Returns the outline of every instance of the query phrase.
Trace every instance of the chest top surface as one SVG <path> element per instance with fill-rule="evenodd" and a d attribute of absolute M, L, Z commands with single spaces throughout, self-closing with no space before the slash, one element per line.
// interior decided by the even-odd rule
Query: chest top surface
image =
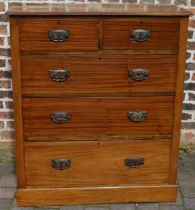
<path fill-rule="evenodd" d="M 13 6 L 8 10 L 7 14 L 12 16 L 13 15 L 21 16 L 30 15 L 45 15 L 43 16 L 52 15 L 82 15 L 87 16 L 94 15 L 103 16 L 101 15 L 116 16 L 118 15 L 123 16 L 188 16 L 193 14 L 189 11 L 174 5 L 164 5 L 138 4 L 140 5 L 132 4 L 77 4 L 53 4 L 37 5 L 39 4 L 32 5 L 28 5 L 24 4 L 19 6 Z"/>

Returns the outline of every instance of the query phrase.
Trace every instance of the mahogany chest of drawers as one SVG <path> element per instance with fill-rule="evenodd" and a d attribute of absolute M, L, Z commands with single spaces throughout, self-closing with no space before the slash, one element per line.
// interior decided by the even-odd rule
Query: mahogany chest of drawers
<path fill-rule="evenodd" d="M 188 19 L 190 13 L 174 6 L 130 5 L 75 5 L 71 5 L 14 6 L 9 11 L 11 26 L 11 50 L 12 58 L 15 120 L 17 161 L 17 177 L 18 181 L 17 198 L 18 205 L 23 206 L 106 203 L 121 202 L 160 202 L 175 201 L 177 192 L 176 178 L 182 104 Z"/>

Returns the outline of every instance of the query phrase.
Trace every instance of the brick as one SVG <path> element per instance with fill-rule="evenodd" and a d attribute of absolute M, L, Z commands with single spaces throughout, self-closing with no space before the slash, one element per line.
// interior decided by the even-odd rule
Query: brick
<path fill-rule="evenodd" d="M 194 81 L 195 81 L 195 74 L 193 74 L 191 80 Z"/>
<path fill-rule="evenodd" d="M 159 0 L 159 2 L 158 0 L 159 4 L 171 4 L 171 0 Z"/>
<path fill-rule="evenodd" d="M 0 101 L 0 108 L 3 108 L 3 103 L 4 102 Z"/>
<path fill-rule="evenodd" d="M 0 34 L 3 35 L 7 35 L 7 26 L 5 25 L 0 25 Z"/>
<path fill-rule="evenodd" d="M 192 114 L 186 113 L 182 113 L 182 120 L 187 120 L 192 119 Z"/>
<path fill-rule="evenodd" d="M 195 90 L 195 83 L 185 83 L 185 90 Z"/>
<path fill-rule="evenodd" d="M 6 60 L 4 59 L 0 59 L 0 67 L 5 67 L 6 64 Z"/>
<path fill-rule="evenodd" d="M 191 0 L 191 6 L 195 6 L 195 0 Z"/>
<path fill-rule="evenodd" d="M 187 70 L 195 70 L 195 63 L 188 63 L 186 66 Z"/>
<path fill-rule="evenodd" d="M 8 16 L 5 14 L 1 14 L 0 17 L 0 22 L 7 22 L 8 20 Z"/>
<path fill-rule="evenodd" d="M 135 210 L 158 210 L 159 208 L 159 204 L 153 203 L 147 203 L 143 204 L 138 204 L 137 209 Z"/>
<path fill-rule="evenodd" d="M 8 176 L 16 174 L 15 173 L 15 165 L 12 163 L 0 163 L 0 176 Z"/>
<path fill-rule="evenodd" d="M 0 198 L 10 198 L 10 199 L 14 198 L 15 193 L 15 189 L 13 188 L 0 188 Z"/>
<path fill-rule="evenodd" d="M 191 57 L 191 53 L 189 52 L 187 52 L 186 55 L 186 59 L 189 59 Z"/>
<path fill-rule="evenodd" d="M 4 128 L 4 122 L 2 121 L 0 121 L 0 129 Z"/>
<path fill-rule="evenodd" d="M 191 79 L 190 78 L 190 74 L 186 72 L 185 75 L 185 80 Z"/>
<path fill-rule="evenodd" d="M 0 48 L 0 56 L 10 56 L 10 49 L 6 49 Z"/>
<path fill-rule="evenodd" d="M 64 206 L 59 209 L 61 210 L 84 210 L 84 206 Z M 91 209 L 85 208 L 85 210 L 89 210 Z M 100 209 L 99 209 L 97 210 L 102 210 Z"/>
<path fill-rule="evenodd" d="M 195 101 L 195 93 L 191 93 L 187 94 L 189 95 L 189 100 L 191 101 Z"/>
<path fill-rule="evenodd" d="M 7 121 L 6 124 L 6 128 L 10 129 L 14 129 L 14 121 Z"/>
<path fill-rule="evenodd" d="M 112 204 L 110 207 L 111 210 L 135 210 L 135 206 L 132 204 Z"/>
<path fill-rule="evenodd" d="M 124 3 L 137 3 L 137 0 L 123 0 Z"/>
<path fill-rule="evenodd" d="M 188 103 L 184 103 L 183 105 L 183 109 L 186 110 L 194 110 L 195 108 L 195 104 Z"/>
<path fill-rule="evenodd" d="M 13 109 L 13 101 L 6 101 L 5 104 L 7 109 Z"/>
<path fill-rule="evenodd" d="M 16 186 L 16 177 L 14 176 L 2 176 L 0 179 L 0 187 L 11 187 L 15 188 Z"/>
<path fill-rule="evenodd" d="M 189 42 L 188 43 L 188 50 L 195 50 L 195 42 L 191 41 Z"/>
<path fill-rule="evenodd" d="M 0 78 L 11 78 L 11 71 L 0 71 Z"/>
<path fill-rule="evenodd" d="M 141 0 L 140 3 L 154 3 L 154 0 Z"/>
<path fill-rule="evenodd" d="M 184 210 L 184 208 L 183 207 L 179 205 L 169 204 L 161 204 L 160 206 L 160 210 Z"/>
<path fill-rule="evenodd" d="M 182 125 L 182 129 L 195 129 L 195 122 L 183 122 Z"/>
<path fill-rule="evenodd" d="M 183 199 L 184 203 L 184 206 L 186 209 L 193 210 L 195 209 L 195 198 L 185 198 Z"/>
<path fill-rule="evenodd" d="M 0 91 L 0 98 L 12 98 L 12 91 Z"/>
<path fill-rule="evenodd" d="M 4 43 L 5 38 L 1 37 L 0 38 L 0 45 L 2 45 L 3 47 Z"/>
<path fill-rule="evenodd" d="M 189 30 L 188 33 L 188 38 L 192 39 L 193 37 L 193 32 L 195 31 Z"/>
<path fill-rule="evenodd" d="M 11 81 L 9 80 L 0 80 L 0 87 L 3 88 L 11 88 Z"/>
<path fill-rule="evenodd" d="M 1 140 L 10 140 L 15 138 L 14 131 L 10 131 L 5 130 L 1 131 L 0 132 L 0 136 Z"/>
<path fill-rule="evenodd" d="M 178 5 L 187 5 L 187 1 L 189 0 L 175 0 L 175 4 Z"/>
<path fill-rule="evenodd" d="M 10 111 L 6 112 L 0 112 L 0 119 L 13 119 L 14 116 L 13 111 Z"/>
<path fill-rule="evenodd" d="M 0 12 L 6 11 L 5 10 L 5 5 L 2 1 L 0 4 Z"/>
<path fill-rule="evenodd" d="M 12 199 L 1 199 L 0 197 L 0 210 L 6 210 L 11 209 L 12 201 L 13 203 Z"/>

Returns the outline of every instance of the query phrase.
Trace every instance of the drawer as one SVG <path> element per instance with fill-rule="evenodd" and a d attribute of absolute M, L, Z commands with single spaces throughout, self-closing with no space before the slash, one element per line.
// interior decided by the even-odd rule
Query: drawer
<path fill-rule="evenodd" d="M 177 56 L 171 55 L 129 55 L 131 56 L 108 55 L 96 56 L 98 55 L 84 56 L 58 56 L 55 55 L 51 56 L 21 56 L 21 66 L 22 90 L 23 94 L 54 94 L 89 93 L 119 93 L 142 92 L 175 92 L 175 86 L 177 62 Z"/>
<path fill-rule="evenodd" d="M 23 105 L 24 135 L 26 140 L 40 140 L 36 137 L 48 137 L 48 139 L 55 140 L 59 138 L 66 137 L 75 138 L 73 137 L 93 136 L 94 140 L 96 136 L 109 135 L 107 136 L 118 135 L 122 136 L 129 135 L 141 136 L 156 135 L 172 135 L 173 123 L 174 101 L 174 97 L 168 96 L 164 96 L 160 97 L 132 97 L 100 98 L 49 98 L 51 99 L 43 98 L 23 98 Z"/>
<path fill-rule="evenodd" d="M 136 140 L 132 141 L 122 141 L 94 141 L 72 142 L 50 143 L 26 143 L 25 148 L 26 185 L 29 186 L 74 187 L 85 186 L 109 186 L 130 185 L 159 184 L 168 183 L 170 155 L 171 147 L 171 141 L 167 140 L 159 141 L 161 140 L 151 141 L 153 140 L 143 141 Z"/>
<path fill-rule="evenodd" d="M 179 34 L 179 19 L 169 19 L 157 18 L 153 19 L 147 18 L 131 18 L 129 19 L 108 19 L 103 21 L 103 48 L 106 49 L 140 50 L 178 50 Z"/>
<path fill-rule="evenodd" d="M 98 25 L 97 27 L 98 21 L 95 19 L 82 19 L 74 18 L 76 19 L 62 18 L 56 18 L 50 19 L 46 18 L 42 19 L 36 18 L 21 18 L 18 22 L 19 26 L 20 48 L 21 51 L 71 51 L 80 50 L 84 51 L 91 50 L 96 50 L 98 46 Z"/>

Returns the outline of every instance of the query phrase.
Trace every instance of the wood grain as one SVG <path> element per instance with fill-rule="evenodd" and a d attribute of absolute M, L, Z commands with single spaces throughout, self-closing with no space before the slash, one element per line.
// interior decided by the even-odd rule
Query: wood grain
<path fill-rule="evenodd" d="M 138 5 L 134 4 L 78 4 L 72 4 L 68 3 L 64 4 L 33 4 L 27 5 L 22 5 L 14 6 L 10 7 L 7 13 L 8 15 L 29 16 L 31 15 L 36 16 L 56 16 L 60 15 L 65 16 L 65 15 L 72 16 L 77 16 L 75 15 L 84 16 L 89 16 L 93 15 L 104 16 L 117 16 L 115 17 L 122 16 L 155 16 L 159 17 L 164 16 L 185 16 L 194 15 L 190 11 L 174 5 L 162 5 L 142 4 Z"/>
<path fill-rule="evenodd" d="M 114 186 L 106 187 L 96 187 L 74 188 L 50 188 L 42 189 L 44 188 L 28 189 L 22 189 L 18 190 L 16 194 L 17 198 L 17 205 L 22 206 L 36 206 L 49 205 L 82 204 L 91 204 L 110 203 L 147 202 L 176 202 L 177 189 L 176 185 L 147 185 L 145 186 L 122 186 L 118 187 Z"/>
<path fill-rule="evenodd" d="M 170 153 L 170 147 L 171 141 L 169 140 L 154 141 L 150 140 L 146 141 L 122 141 L 105 141 L 101 142 L 95 141 L 70 142 L 54 143 L 25 143 L 25 162 L 27 182 L 27 186 L 65 187 L 98 186 L 118 186 L 152 184 L 160 184 L 168 182 Z M 57 159 L 66 159 L 71 160 L 71 165 L 69 169 L 59 170 L 52 168 L 51 161 Z M 145 162 L 143 166 L 136 168 L 130 168 L 125 165 L 125 159 L 135 157 L 143 157 Z"/>
<path fill-rule="evenodd" d="M 107 97 L 103 98 L 55 98 L 51 99 L 43 98 L 25 98 L 23 102 L 23 107 L 24 133 L 25 137 L 55 136 L 56 137 L 64 136 L 68 137 L 75 136 L 108 135 L 150 135 L 172 135 L 174 97 L 164 96 L 166 97 L 123 97 L 111 98 Z M 61 111 L 71 113 L 71 120 L 69 123 L 59 124 L 54 123 L 51 119 L 51 113 L 56 112 L 63 112 Z M 128 119 L 128 111 L 147 111 L 147 119 L 142 122 L 133 122 Z"/>
<path fill-rule="evenodd" d="M 50 94 L 70 94 L 91 93 L 95 94 L 106 93 L 121 93 L 144 92 L 175 92 L 175 84 L 177 60 L 177 56 L 169 55 L 123 55 L 81 55 L 79 56 L 75 55 L 64 56 L 60 55 L 56 56 L 39 56 L 35 55 L 33 56 L 22 56 L 21 59 L 22 83 L 22 88 L 23 94 L 35 94 L 39 93 L 47 95 Z M 50 69 L 64 69 L 70 71 L 70 78 L 63 82 L 55 82 L 51 80 L 49 73 Z M 137 81 L 128 77 L 128 69 L 134 69 L 136 68 L 149 69 L 149 78 L 142 81 Z"/>
<path fill-rule="evenodd" d="M 17 165 L 16 169 L 17 173 L 17 185 L 20 189 L 25 187 L 25 178 L 26 180 L 25 173 L 24 160 L 23 129 L 22 108 L 22 104 L 21 83 L 21 78 L 20 63 L 19 46 L 19 42 L 18 23 L 17 18 L 11 17 L 10 20 L 10 24 L 11 44 L 12 48 L 11 53 L 12 61 L 11 59 L 12 65 L 12 76 L 13 92 L 13 96 L 14 104 L 13 102 L 14 108 L 14 125 L 15 131 L 16 151 L 16 157 Z"/>
<path fill-rule="evenodd" d="M 98 21 L 95 19 L 72 19 L 60 18 L 56 19 L 48 18 L 42 18 L 38 19 L 32 18 L 21 18 L 19 21 L 20 46 L 20 50 L 23 51 L 70 51 L 81 50 L 79 51 L 97 50 L 98 46 Z M 70 34 L 69 38 L 64 42 L 53 42 L 48 39 L 48 31 L 57 29 L 68 30 Z"/>
<path fill-rule="evenodd" d="M 177 175 L 178 160 L 179 154 L 180 133 L 182 116 L 182 112 L 183 104 L 182 105 L 183 100 L 184 80 L 185 76 L 186 58 L 187 41 L 188 33 L 188 18 L 185 18 L 181 20 L 180 33 L 179 52 L 178 61 L 178 67 L 176 83 L 176 88 L 175 107 L 174 118 L 173 135 L 172 148 L 171 155 L 170 174 L 169 181 L 172 185 L 176 183 Z"/>
<path fill-rule="evenodd" d="M 134 18 L 128 19 L 121 19 L 110 19 L 104 20 L 102 24 L 103 30 L 103 49 L 118 49 L 122 50 L 133 49 L 138 50 L 143 49 L 141 50 L 155 49 L 159 50 L 159 49 L 163 50 L 172 49 L 178 49 L 179 35 L 179 19 L 151 19 L 140 18 L 132 19 Z M 130 30 L 134 30 L 136 29 L 146 29 L 151 31 L 151 37 L 149 40 L 142 42 L 136 42 L 130 39 Z M 163 26 L 166 25 L 166 27 Z"/>

